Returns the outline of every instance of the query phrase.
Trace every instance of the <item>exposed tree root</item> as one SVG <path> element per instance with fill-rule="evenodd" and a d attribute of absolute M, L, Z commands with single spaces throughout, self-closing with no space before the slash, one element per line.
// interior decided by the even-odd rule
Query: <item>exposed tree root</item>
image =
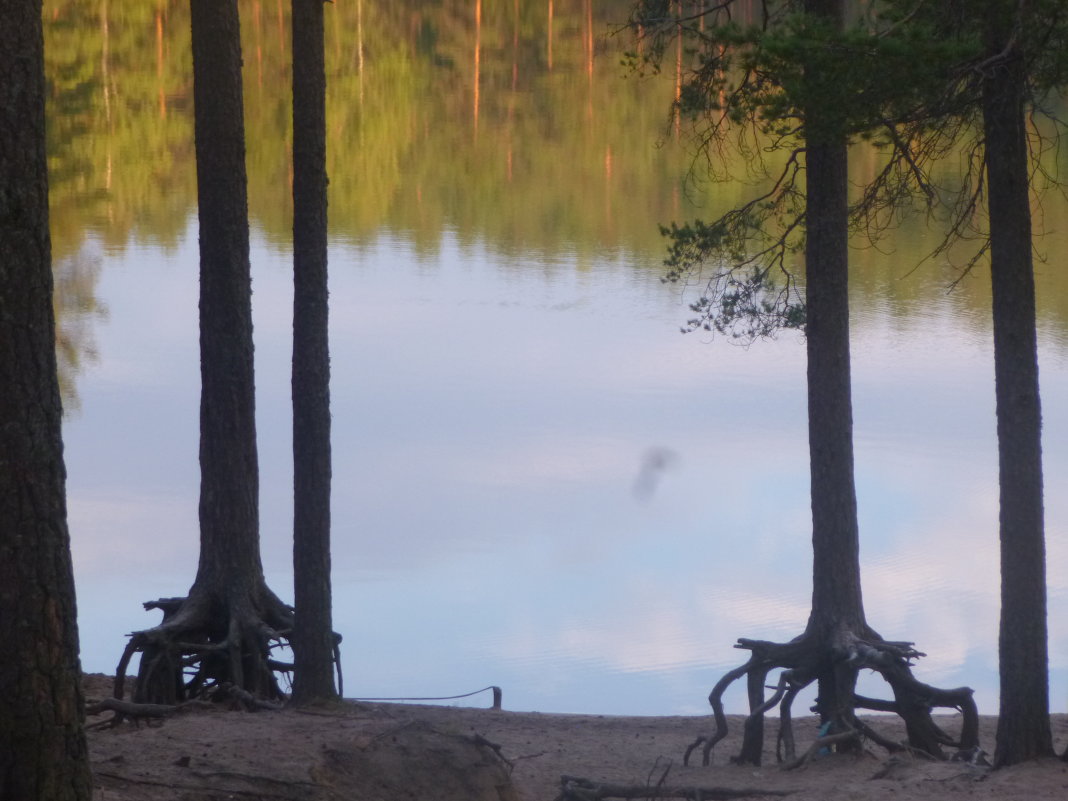
<path fill-rule="evenodd" d="M 814 741 L 803 755 L 784 765 L 784 769 L 791 770 L 801 768 L 807 765 L 822 751 L 838 744 L 853 743 L 858 742 L 861 736 L 859 730 L 850 730 L 831 735 L 821 736 Z"/>
<path fill-rule="evenodd" d="M 709 765 L 713 747 L 727 735 L 728 727 L 721 700 L 725 690 L 743 675 L 747 679 L 750 713 L 745 722 L 741 752 L 733 761 L 760 765 L 764 738 L 764 713 L 778 705 L 780 721 L 776 752 L 779 762 L 803 763 L 822 748 L 857 749 L 862 736 L 891 751 L 907 751 L 945 759 L 943 748 L 955 748 L 957 753 L 975 753 L 978 749 L 978 717 L 971 688 L 937 689 L 914 679 L 911 670 L 913 660 L 924 655 L 913 648 L 913 643 L 885 641 L 864 625 L 860 635 L 842 628 L 818 634 L 812 625 L 802 636 L 785 643 L 740 639 L 735 647 L 752 652 L 748 661 L 725 674 L 709 695 L 716 728 L 713 734 L 699 737 L 686 750 L 683 763 L 687 765 L 692 752 L 703 744 L 703 764 Z M 823 721 L 820 740 L 801 759 L 797 758 L 792 725 L 792 705 L 799 691 L 818 681 L 820 696 L 814 709 Z M 854 716 L 858 709 L 896 713 L 906 725 L 907 741 L 901 744 L 883 737 Z M 858 672 L 867 669 L 879 673 L 891 688 L 893 700 L 870 699 L 854 693 Z M 937 725 L 930 714 L 934 708 L 953 708 L 962 714 L 961 732 L 954 738 Z M 783 669 L 776 686 L 765 687 L 769 672 Z M 772 696 L 765 698 L 765 689 L 773 689 Z"/>
<path fill-rule="evenodd" d="M 504 756 L 502 750 L 502 746 L 489 740 L 482 735 L 476 732 L 473 736 L 473 740 L 476 746 L 489 748 L 497 757 L 502 762 L 507 766 L 509 774 L 514 770 L 514 762 Z"/>
<path fill-rule="evenodd" d="M 140 662 L 131 696 L 136 704 L 178 705 L 191 699 L 213 696 L 219 701 L 222 692 L 248 709 L 271 708 L 286 698 L 277 675 L 292 672 L 292 665 L 271 657 L 277 649 L 288 645 L 293 625 L 293 610 L 261 583 L 249 592 L 214 593 L 200 589 L 196 583 L 187 598 L 165 598 L 144 603 L 145 610 L 158 609 L 164 614 L 159 626 L 132 633 L 115 672 L 114 697 L 124 698 L 126 673 L 133 655 L 140 654 Z M 340 686 L 340 659 L 335 647 L 335 659 Z"/>

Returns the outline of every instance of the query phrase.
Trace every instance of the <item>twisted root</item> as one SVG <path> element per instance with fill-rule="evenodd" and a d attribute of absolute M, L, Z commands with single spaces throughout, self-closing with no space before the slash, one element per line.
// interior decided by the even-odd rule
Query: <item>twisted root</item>
<path fill-rule="evenodd" d="M 290 674 L 293 665 L 273 658 L 274 652 L 288 645 L 293 625 L 293 610 L 263 585 L 238 601 L 199 591 L 195 585 L 187 598 L 166 598 L 144 603 L 145 610 L 158 609 L 164 614 L 160 625 L 131 634 L 116 671 L 113 696 L 124 698 L 126 674 L 133 654 L 140 653 L 140 662 L 132 694 L 133 702 L 174 705 L 205 696 L 217 688 L 229 685 L 259 701 L 280 701 L 286 699 L 277 674 Z M 335 645 L 335 660 L 340 688 L 340 667 L 339 650 Z"/>
<path fill-rule="evenodd" d="M 785 644 L 740 638 L 735 647 L 750 651 L 750 660 L 726 673 L 714 687 L 708 698 L 713 710 L 715 733 L 698 737 L 685 751 L 683 763 L 687 765 L 694 750 L 703 745 L 702 764 L 710 764 L 712 748 L 729 733 L 721 698 L 728 687 L 743 676 L 747 679 L 750 712 L 744 724 L 743 745 L 736 762 L 760 765 L 762 757 L 765 713 L 778 705 L 780 721 L 776 750 L 777 759 L 791 764 L 797 761 L 792 725 L 792 704 L 800 691 L 819 680 L 821 697 L 815 707 L 826 724 L 821 733 L 825 739 L 818 747 L 856 748 L 860 735 L 891 751 L 907 750 L 941 759 L 946 758 L 943 748 L 955 748 L 957 753 L 969 753 L 978 750 L 978 716 L 971 688 L 939 689 L 919 681 L 911 674 L 912 661 L 924 655 L 910 643 L 885 641 L 868 629 L 861 636 L 848 631 L 821 637 L 809 631 Z M 855 717 L 856 709 L 896 713 L 905 723 L 908 741 L 900 743 L 889 740 Z M 880 674 L 892 690 L 893 700 L 871 699 L 854 693 L 857 673 L 865 668 Z M 935 707 L 959 710 L 963 717 L 959 736 L 953 737 L 935 723 L 930 713 Z M 768 673 L 782 668 L 777 685 L 766 687 Z M 774 690 L 771 696 L 765 699 L 765 689 Z"/>

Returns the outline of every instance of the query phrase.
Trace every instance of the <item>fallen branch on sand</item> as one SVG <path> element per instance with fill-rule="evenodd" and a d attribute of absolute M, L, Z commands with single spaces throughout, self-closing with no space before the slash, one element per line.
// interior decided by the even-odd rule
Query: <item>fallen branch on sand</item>
<path fill-rule="evenodd" d="M 561 791 L 555 801 L 600 801 L 604 799 L 664 799 L 675 798 L 696 801 L 728 801 L 735 799 L 758 797 L 782 797 L 788 795 L 795 791 L 767 790 L 752 788 L 703 787 L 680 787 L 637 785 L 620 785 L 594 782 L 587 779 L 568 776 L 561 776 Z"/>
<path fill-rule="evenodd" d="M 215 688 L 210 700 L 193 699 L 179 704 L 140 703 L 111 697 L 93 701 L 86 706 L 86 714 L 92 716 L 99 715 L 109 711 L 114 713 L 112 717 L 88 725 L 86 729 L 109 728 L 116 727 L 128 719 L 136 723 L 152 721 L 160 721 L 176 713 L 219 708 L 218 703 L 228 701 L 233 705 L 248 711 L 276 711 L 282 709 L 281 705 L 261 700 L 236 685 L 225 683 Z"/>
<path fill-rule="evenodd" d="M 136 703 L 115 698 L 108 697 L 87 705 L 86 710 L 87 715 L 98 715 L 111 710 L 114 714 L 111 718 L 88 725 L 87 729 L 115 727 L 128 718 L 137 722 L 143 719 L 152 720 L 159 720 L 177 712 L 179 707 L 175 705 Z"/>

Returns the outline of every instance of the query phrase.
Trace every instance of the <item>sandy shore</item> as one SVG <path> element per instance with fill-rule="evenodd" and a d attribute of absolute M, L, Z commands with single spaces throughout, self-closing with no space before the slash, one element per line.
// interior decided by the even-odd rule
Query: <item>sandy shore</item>
<path fill-rule="evenodd" d="M 869 743 L 861 756 L 830 755 L 797 770 L 783 771 L 770 751 L 761 767 L 731 765 L 729 758 L 739 747 L 740 718 L 732 718 L 733 734 L 717 746 L 710 767 L 682 767 L 683 751 L 711 722 L 706 717 L 625 717 L 546 714 L 421 705 L 348 703 L 336 709 L 250 713 L 203 709 L 175 715 L 158 724 L 124 725 L 89 733 L 97 801 L 216 801 L 227 799 L 300 799 L 308 801 L 387 801 L 432 798 L 436 801 L 551 801 L 559 795 L 562 774 L 618 785 L 647 785 L 663 778 L 663 785 L 735 788 L 785 792 L 798 801 L 870 799 L 913 801 L 954 797 L 984 799 L 1068 799 L 1068 762 L 1049 760 L 998 771 L 961 764 L 890 755 Z M 1068 716 L 1057 715 L 1053 724 L 1058 750 L 1068 747 Z M 996 718 L 982 718 L 981 743 L 992 751 Z M 891 718 L 874 719 L 882 732 L 896 738 L 904 736 L 899 724 Z M 798 720 L 799 748 L 814 735 L 814 721 Z M 89 696 L 105 694 L 106 680 L 88 681 Z M 774 746 L 775 721 L 770 721 L 768 746 Z"/>

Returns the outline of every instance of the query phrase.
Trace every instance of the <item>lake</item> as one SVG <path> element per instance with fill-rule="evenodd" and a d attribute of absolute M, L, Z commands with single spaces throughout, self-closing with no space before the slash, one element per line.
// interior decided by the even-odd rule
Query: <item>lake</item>
<path fill-rule="evenodd" d="M 669 118 L 673 76 L 639 80 L 619 67 L 619 38 L 604 36 L 627 3 L 557 0 L 555 6 L 498 2 L 382 3 L 361 0 L 327 7 L 330 141 L 334 623 L 343 640 L 346 696 L 438 698 L 499 685 L 506 709 L 609 714 L 701 714 L 713 683 L 745 656 L 731 647 L 737 638 L 785 639 L 800 633 L 807 619 L 811 572 L 804 342 L 795 332 L 743 347 L 725 338 L 679 333 L 696 290 L 663 283 L 658 223 L 714 214 L 752 188 L 687 182 L 691 154 Z M 113 672 L 129 632 L 158 622 L 140 603 L 187 592 L 197 566 L 198 443 L 197 238 L 186 3 L 45 4 L 52 94 L 50 159 L 65 391 L 69 513 L 85 670 Z M 998 498 L 989 290 L 982 264 L 951 293 L 952 263 L 918 263 L 937 237 L 912 220 L 875 249 L 854 248 L 853 389 L 863 582 L 868 620 L 886 638 L 912 640 L 929 655 L 915 671 L 926 683 L 974 686 L 981 712 L 997 710 Z M 282 4 L 243 3 L 263 561 L 270 586 L 291 600 L 292 476 L 290 440 L 291 273 L 287 43 Z M 1053 709 L 1068 706 L 1068 288 L 1062 264 L 1066 201 L 1051 194 L 1040 208 L 1039 297 Z M 745 706 L 740 687 L 726 697 L 729 712 Z"/>

